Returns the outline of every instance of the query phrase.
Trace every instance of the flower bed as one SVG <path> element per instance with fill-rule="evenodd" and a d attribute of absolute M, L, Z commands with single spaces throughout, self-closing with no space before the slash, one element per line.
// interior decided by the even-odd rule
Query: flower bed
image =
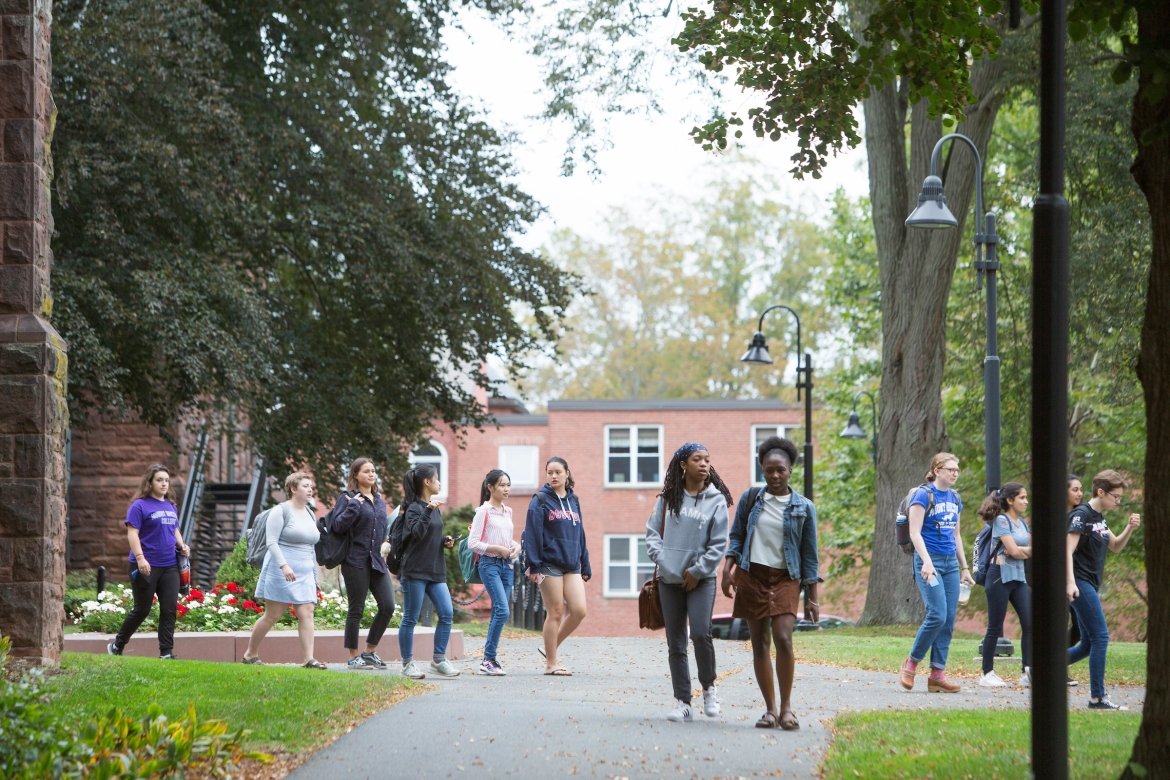
<path fill-rule="evenodd" d="M 264 601 L 256 599 L 250 590 L 234 582 L 218 583 L 208 592 L 192 588 L 187 596 L 181 597 L 177 606 L 177 631 L 228 631 L 249 630 L 264 610 Z M 74 603 L 72 611 L 73 622 L 85 631 L 113 633 L 119 629 L 126 614 L 133 608 L 133 596 L 130 588 L 122 584 L 116 584 L 98 594 L 96 599 Z M 336 591 L 318 591 L 313 625 L 318 629 L 344 628 L 348 605 L 345 597 Z M 156 605 L 140 627 L 142 631 L 157 631 L 158 610 Z M 362 624 L 369 625 L 378 607 L 372 597 L 367 597 Z M 291 607 L 277 624 L 277 628 L 296 626 L 297 619 Z M 390 626 L 397 627 L 401 620 L 401 607 L 397 605 Z"/>

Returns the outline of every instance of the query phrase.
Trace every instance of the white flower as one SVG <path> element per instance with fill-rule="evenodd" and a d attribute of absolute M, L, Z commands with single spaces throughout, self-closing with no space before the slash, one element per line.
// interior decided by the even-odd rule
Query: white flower
<path fill-rule="evenodd" d="M 224 605 L 215 610 L 219 614 L 231 614 L 239 612 L 239 611 L 235 606 L 229 605 Z"/>

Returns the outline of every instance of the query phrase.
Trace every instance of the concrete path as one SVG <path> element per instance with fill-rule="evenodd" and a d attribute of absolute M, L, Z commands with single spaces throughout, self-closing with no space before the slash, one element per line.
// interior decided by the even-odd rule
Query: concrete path
<path fill-rule="evenodd" d="M 665 643 L 661 634 L 634 638 L 571 638 L 562 649 L 560 661 L 574 672 L 572 677 L 545 677 L 537 638 L 503 640 L 500 659 L 509 673 L 503 678 L 475 674 L 483 640 L 469 639 L 461 678 L 427 681 L 430 689 L 372 717 L 318 753 L 289 776 L 299 780 L 404 777 L 519 777 L 532 778 L 753 777 L 815 778 L 831 738 L 831 718 L 847 710 L 1027 707 L 1030 699 L 1025 689 L 980 689 L 970 680 L 958 694 L 927 694 L 923 676 L 913 692 L 902 691 L 894 673 L 876 673 L 798 664 L 793 705 L 803 727 L 794 732 L 753 728 L 764 709 L 751 669 L 751 658 L 747 643 L 716 641 L 722 715 L 708 719 L 701 714 L 701 695 L 696 695 L 697 715 L 693 723 L 670 723 L 664 719 L 672 704 Z M 1144 689 L 1111 689 L 1113 700 L 1139 710 Z M 1070 703 L 1079 707 L 1085 698 L 1074 691 Z"/>

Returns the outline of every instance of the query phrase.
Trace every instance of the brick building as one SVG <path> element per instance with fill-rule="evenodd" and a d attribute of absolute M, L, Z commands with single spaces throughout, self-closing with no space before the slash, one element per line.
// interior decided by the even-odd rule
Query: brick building
<path fill-rule="evenodd" d="M 637 633 L 637 595 L 641 582 L 653 572 L 642 542 L 645 524 L 661 487 L 663 470 L 675 449 L 687 440 L 699 440 L 709 448 L 714 465 L 736 499 L 748 486 L 762 484 L 754 455 L 756 444 L 774 433 L 803 439 L 801 409 L 770 400 L 553 401 L 546 415 L 532 415 L 516 400 L 492 399 L 489 409 L 497 420 L 497 426 L 469 432 L 462 446 L 451 433 L 440 432 L 413 456 L 415 461 L 434 462 L 440 467 L 447 505 L 477 504 L 482 477 L 493 467 L 508 470 L 513 483 L 510 500 L 519 536 L 531 496 L 544 484 L 543 467 L 548 458 L 558 454 L 569 463 L 582 507 L 593 576 L 587 585 L 588 615 L 578 632 L 589 635 L 620 635 Z M 731 612 L 731 602 L 719 594 L 714 612 Z"/>

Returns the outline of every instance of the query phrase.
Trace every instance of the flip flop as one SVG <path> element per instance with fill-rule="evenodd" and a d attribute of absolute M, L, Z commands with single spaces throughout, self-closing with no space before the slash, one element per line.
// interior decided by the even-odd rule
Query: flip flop
<path fill-rule="evenodd" d="M 547 676 L 572 676 L 573 673 L 569 670 L 563 667 L 557 667 L 556 669 L 550 670 L 543 673 Z"/>
<path fill-rule="evenodd" d="M 794 714 L 791 710 L 786 710 L 781 715 L 779 722 L 779 726 L 782 730 L 791 731 L 799 730 L 800 726 L 799 722 Z"/>
<path fill-rule="evenodd" d="M 542 658 L 546 658 L 547 660 L 547 656 L 546 653 L 543 648 L 538 648 L 538 652 L 541 656 Z"/>
<path fill-rule="evenodd" d="M 320 670 L 326 670 L 328 667 L 321 662 L 315 659 L 311 659 L 311 660 L 303 664 L 303 668 L 306 668 Z"/>
<path fill-rule="evenodd" d="M 776 715 L 768 711 L 763 714 L 758 720 L 755 725 L 758 728 L 771 729 L 777 727 L 778 720 Z"/>
<path fill-rule="evenodd" d="M 243 664 L 250 665 L 264 665 L 264 663 L 259 656 L 255 656 L 251 658 L 246 657 L 242 657 L 241 661 Z"/>

